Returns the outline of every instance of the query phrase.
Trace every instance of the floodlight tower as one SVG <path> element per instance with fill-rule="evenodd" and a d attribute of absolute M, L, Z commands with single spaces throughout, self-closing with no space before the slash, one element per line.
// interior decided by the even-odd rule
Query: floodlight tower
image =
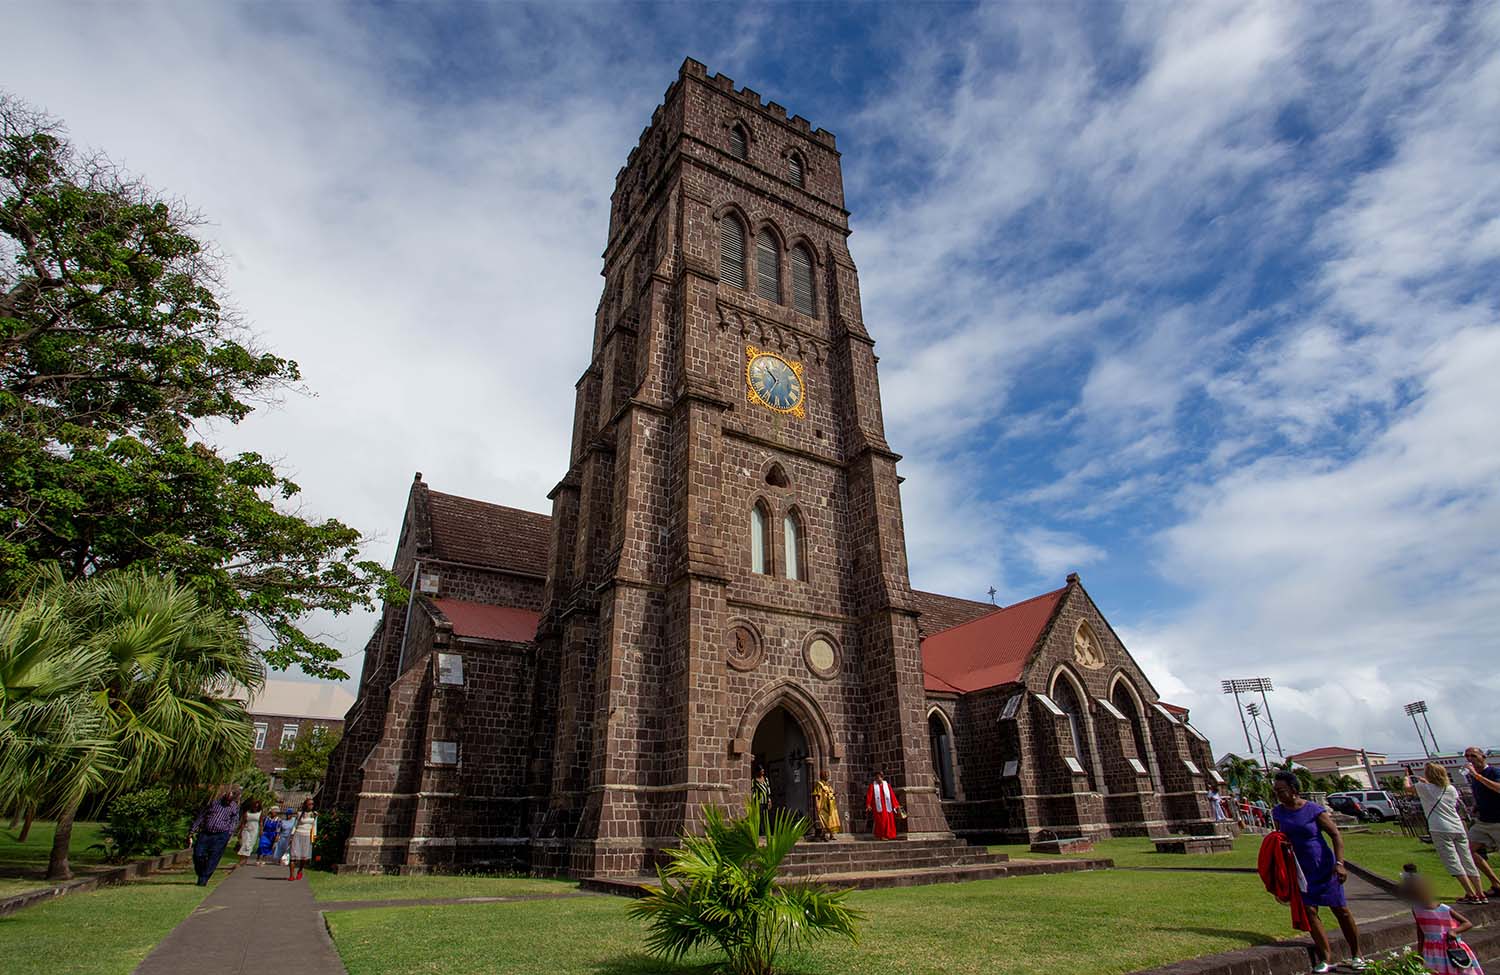
<path fill-rule="evenodd" d="M 1272 681 L 1264 676 L 1255 678 L 1227 680 L 1220 683 L 1224 693 L 1235 695 L 1238 710 L 1240 692 L 1260 694 L 1264 711 L 1272 734 L 1275 748 L 1279 757 L 1285 758 L 1268 701 L 1267 692 L 1275 690 Z M 1247 746 L 1251 746 L 1248 730 L 1246 730 Z M 1241 718 L 1243 727 L 1243 714 Z"/>
<path fill-rule="evenodd" d="M 1247 745 L 1247 750 L 1253 753 L 1254 747 L 1250 739 L 1249 727 L 1246 723 L 1239 696 L 1239 681 L 1231 680 L 1225 680 L 1221 682 L 1222 694 L 1233 694 L 1236 702 L 1236 710 L 1239 714 Z"/>
<path fill-rule="evenodd" d="M 1260 706 L 1253 701 L 1245 706 L 1245 711 L 1250 715 L 1255 728 L 1257 738 L 1259 743 L 1263 766 L 1268 769 L 1270 768 L 1266 755 L 1264 738 L 1258 722 L 1258 717 L 1261 712 Z"/>
<path fill-rule="evenodd" d="M 1414 724 L 1424 748 L 1426 754 L 1430 759 L 1438 750 L 1438 746 L 1430 725 L 1430 720 L 1427 716 L 1428 708 L 1425 700 L 1419 700 L 1405 705 L 1405 713 L 1412 718 Z M 1422 727 L 1417 720 L 1418 713 L 1422 715 L 1427 727 L 1427 737 L 1423 736 Z M 1431 749 L 1428 745 L 1428 737 L 1431 737 Z"/>

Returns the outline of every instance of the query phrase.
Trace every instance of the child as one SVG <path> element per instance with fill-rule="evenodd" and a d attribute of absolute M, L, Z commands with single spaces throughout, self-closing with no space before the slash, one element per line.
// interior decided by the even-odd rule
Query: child
<path fill-rule="evenodd" d="M 1447 905 L 1439 903 L 1433 891 L 1431 881 L 1413 870 L 1403 871 L 1404 891 L 1412 906 L 1420 952 L 1427 970 L 1438 975 L 1484 975 L 1477 959 L 1470 952 L 1471 964 L 1464 968 L 1456 967 L 1449 957 L 1449 948 L 1461 946 L 1467 951 L 1467 947 L 1457 935 L 1472 928 L 1471 921 Z"/>

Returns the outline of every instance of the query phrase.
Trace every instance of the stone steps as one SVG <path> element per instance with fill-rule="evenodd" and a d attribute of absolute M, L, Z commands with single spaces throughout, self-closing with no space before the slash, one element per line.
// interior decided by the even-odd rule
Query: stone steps
<path fill-rule="evenodd" d="M 787 877 L 788 880 L 809 880 L 837 887 L 860 889 L 875 889 L 984 880 L 1015 876 L 1067 873 L 1110 868 L 1114 864 L 1108 859 L 1007 860 L 996 857 L 995 862 L 958 864 L 907 869 L 870 870 L 813 874 L 808 876 Z M 643 885 L 658 883 L 655 877 L 619 878 L 595 878 L 581 879 L 580 886 L 585 890 L 631 897 L 644 896 Z"/>

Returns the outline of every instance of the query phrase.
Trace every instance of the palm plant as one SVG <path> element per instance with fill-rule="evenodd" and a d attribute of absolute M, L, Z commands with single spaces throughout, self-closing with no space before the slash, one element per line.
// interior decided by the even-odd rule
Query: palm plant
<path fill-rule="evenodd" d="M 647 896 L 633 903 L 628 913 L 649 922 L 648 951 L 677 962 L 693 949 L 713 945 L 724 953 L 726 970 L 734 975 L 772 975 L 778 955 L 834 933 L 857 941 L 855 925 L 862 916 L 845 904 L 849 890 L 836 890 L 808 882 L 777 884 L 777 868 L 808 829 L 807 819 L 781 809 L 770 818 L 764 847 L 758 842 L 759 806 L 752 800 L 741 817 L 732 818 L 718 806 L 704 808 L 704 836 L 683 835 L 683 848 L 667 851 L 668 864 L 658 868 L 659 887 L 649 887 Z"/>
<path fill-rule="evenodd" d="M 241 619 L 204 604 L 194 590 L 173 578 L 125 568 L 69 583 L 56 576 L 40 580 L 0 622 L 0 678 L 5 685 L 0 737 L 0 789 L 17 791 L 16 803 L 58 812 L 48 879 L 71 877 L 68 853 L 73 821 L 85 794 L 93 788 L 116 793 L 152 783 L 221 782 L 249 760 L 252 750 L 251 724 L 242 704 L 229 696 L 236 684 L 253 690 L 263 683 L 263 670 Z"/>

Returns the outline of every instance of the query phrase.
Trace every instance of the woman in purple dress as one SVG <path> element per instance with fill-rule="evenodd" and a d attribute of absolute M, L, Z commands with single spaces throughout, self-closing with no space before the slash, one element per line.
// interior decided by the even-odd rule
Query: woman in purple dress
<path fill-rule="evenodd" d="M 1317 907 L 1328 907 L 1337 920 L 1352 956 L 1348 966 L 1355 971 L 1365 970 L 1366 964 L 1360 955 L 1358 930 L 1354 917 L 1347 907 L 1343 886 L 1347 878 L 1341 834 L 1325 807 L 1302 798 L 1296 776 L 1287 770 L 1275 774 L 1273 788 L 1278 804 L 1273 810 L 1273 818 L 1278 829 L 1288 837 L 1299 869 L 1299 881 L 1303 902 L 1308 909 L 1310 932 L 1319 961 L 1313 969 L 1315 973 L 1331 972 L 1329 943 L 1317 911 Z M 1323 838 L 1326 833 L 1333 847 Z"/>

